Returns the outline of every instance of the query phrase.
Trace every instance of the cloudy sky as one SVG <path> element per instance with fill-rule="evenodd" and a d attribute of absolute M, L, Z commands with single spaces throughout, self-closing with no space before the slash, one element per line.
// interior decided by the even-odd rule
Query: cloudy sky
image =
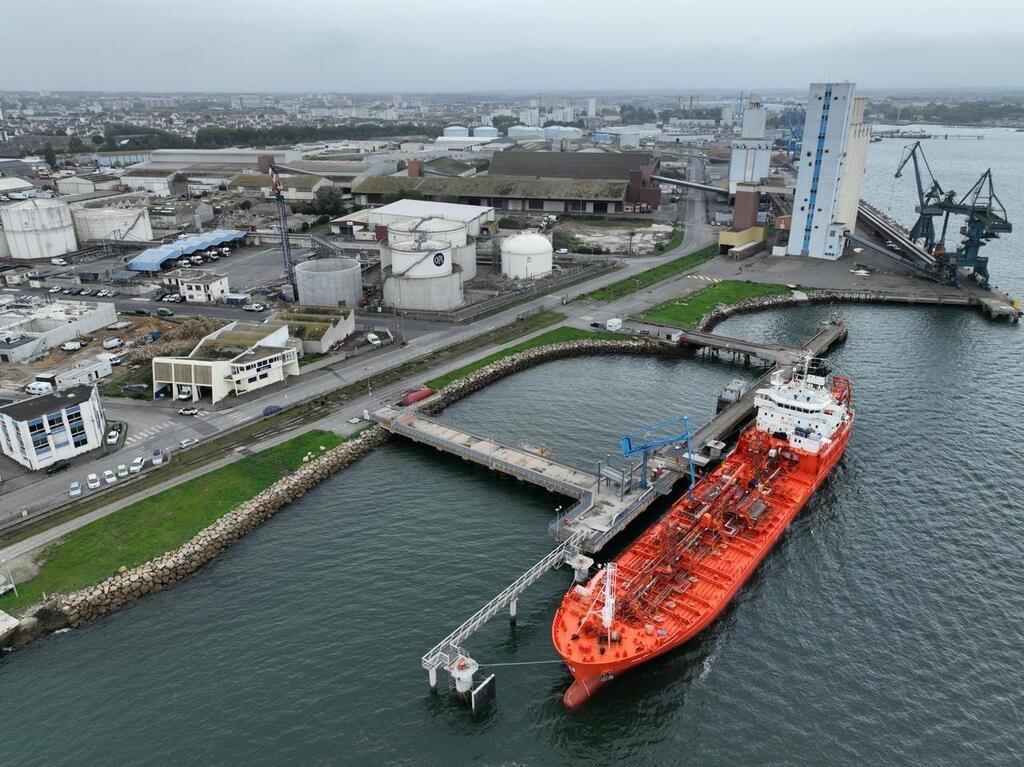
<path fill-rule="evenodd" d="M 1024 87 L 1024 9 L 1017 0 L 984 0 L 972 14 L 972 3 L 943 0 L 704 0 L 650 0 L 638 3 L 608 0 L 265 0 L 0 0 L 0 88 L 61 90 L 429 92 L 483 90 L 770 88 L 798 86 L 821 79 L 853 80 L 863 87 Z"/>

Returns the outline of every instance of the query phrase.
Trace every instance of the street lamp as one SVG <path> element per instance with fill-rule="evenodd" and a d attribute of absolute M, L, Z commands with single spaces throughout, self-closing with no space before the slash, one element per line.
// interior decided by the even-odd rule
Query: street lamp
<path fill-rule="evenodd" d="M 635 282 L 634 298 L 636 299 L 638 296 L 638 292 L 640 283 L 640 279 L 636 277 Z"/>
<path fill-rule="evenodd" d="M 367 366 L 363 368 L 366 375 L 367 389 L 367 396 L 370 397 L 371 395 L 371 382 L 369 370 L 371 369 Z"/>

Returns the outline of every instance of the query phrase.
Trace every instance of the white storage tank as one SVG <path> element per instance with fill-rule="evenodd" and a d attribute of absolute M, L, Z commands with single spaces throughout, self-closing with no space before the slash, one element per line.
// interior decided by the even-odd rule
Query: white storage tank
<path fill-rule="evenodd" d="M 72 217 L 78 240 L 82 242 L 106 239 L 129 241 L 148 241 L 154 239 L 148 208 L 138 208 L 101 207 L 103 208 L 77 208 L 72 210 Z"/>
<path fill-rule="evenodd" d="M 335 307 L 342 305 L 351 308 L 357 307 L 362 298 L 362 281 L 360 263 L 354 259 L 346 258 L 325 258 L 309 260 L 298 264 L 294 268 L 298 298 L 304 305 L 326 306 Z"/>
<path fill-rule="evenodd" d="M 4 229 L 11 258 L 17 259 L 46 259 L 61 256 L 78 248 L 70 209 L 66 202 L 54 199 L 38 198 L 0 207 L 0 225 Z"/>
<path fill-rule="evenodd" d="M 525 233 L 506 238 L 501 245 L 501 254 L 502 274 L 513 279 L 530 279 L 545 276 L 551 273 L 553 266 L 553 248 L 549 239 L 537 233 Z"/>
<path fill-rule="evenodd" d="M 480 126 L 474 127 L 472 133 L 474 137 L 493 138 L 498 138 L 499 133 L 496 127 L 484 125 L 486 126 Z"/>
<path fill-rule="evenodd" d="M 388 239 L 389 245 L 426 238 L 446 243 L 451 247 L 452 262 L 461 270 L 460 275 L 463 282 L 473 279 L 477 276 L 476 251 L 476 240 L 469 236 L 465 223 L 439 217 L 420 218 L 410 219 L 389 225 L 388 230 Z"/>
<path fill-rule="evenodd" d="M 545 135 L 544 129 L 539 127 L 531 127 L 519 125 L 515 125 L 508 128 L 507 134 L 509 138 L 524 139 L 543 139 Z"/>
<path fill-rule="evenodd" d="M 469 131 L 467 127 L 459 125 L 452 125 L 444 128 L 443 135 L 446 137 L 469 137 Z"/>
<path fill-rule="evenodd" d="M 450 244 L 439 240 L 427 240 L 419 241 L 411 240 L 391 244 L 392 258 L 392 275 L 405 278 L 428 278 L 449 275 L 454 271 Z"/>

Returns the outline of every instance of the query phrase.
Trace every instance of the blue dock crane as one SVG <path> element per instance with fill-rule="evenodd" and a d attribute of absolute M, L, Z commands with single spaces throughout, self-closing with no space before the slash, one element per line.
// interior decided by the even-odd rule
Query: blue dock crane
<path fill-rule="evenodd" d="M 627 434 L 621 440 L 622 455 L 627 457 L 642 452 L 641 488 L 648 488 L 648 462 L 650 453 L 659 448 L 671 445 L 685 444 L 689 466 L 690 478 L 690 494 L 696 478 L 692 444 L 693 435 L 689 427 L 688 417 L 683 416 L 665 419 L 643 427 Z"/>

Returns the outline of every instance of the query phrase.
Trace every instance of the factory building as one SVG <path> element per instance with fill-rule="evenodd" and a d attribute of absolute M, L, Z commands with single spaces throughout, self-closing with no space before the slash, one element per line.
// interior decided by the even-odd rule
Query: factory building
<path fill-rule="evenodd" d="M 806 116 L 792 216 L 792 225 L 786 254 L 836 260 L 842 255 L 845 242 L 844 225 L 838 219 L 840 184 L 844 171 L 844 161 L 854 102 L 854 83 L 812 83 L 809 90 Z"/>
<path fill-rule="evenodd" d="M 38 191 L 36 187 L 30 182 L 18 177 L 0 177 L 0 197 L 10 199 L 24 199 L 30 197 L 35 197 Z"/>
<path fill-rule="evenodd" d="M 297 175 L 287 176 L 281 175 L 280 180 L 284 199 L 289 202 L 308 202 L 316 199 L 316 191 L 332 184 L 324 177 L 309 175 Z M 230 191 L 260 195 L 267 200 L 274 199 L 273 183 L 270 174 L 239 174 L 230 180 L 227 186 Z"/>
<path fill-rule="evenodd" d="M 36 259 L 47 259 L 61 256 L 78 248 L 70 208 L 67 203 L 56 199 L 39 198 L 26 200 L 0 207 L 0 256 L 21 260 Z"/>
<path fill-rule="evenodd" d="M 384 177 L 368 179 L 353 190 L 356 203 L 362 206 L 383 205 L 388 198 L 401 197 L 418 197 L 430 202 L 452 199 L 469 206 L 484 206 L 503 211 L 543 212 L 616 213 L 635 207 L 626 201 L 629 181 L 558 178 L 505 177 L 489 175 L 465 178 L 417 177 Z"/>
<path fill-rule="evenodd" d="M 150 151 L 149 161 L 173 164 L 180 166 L 204 163 L 250 167 L 259 167 L 261 157 L 270 157 L 275 164 L 288 164 L 302 159 L 302 154 L 299 150 L 289 149 L 227 148 L 217 149 L 199 149 L 184 148 L 180 149 L 159 149 Z"/>
<path fill-rule="evenodd" d="M 113 302 L 68 301 L 50 301 L 31 305 L 21 304 L 14 300 L 0 301 L 0 363 L 25 362 L 41 356 L 51 349 L 63 343 L 94 332 L 117 322 L 117 313 Z"/>
<path fill-rule="evenodd" d="M 130 191 L 144 191 L 160 197 L 172 197 L 176 177 L 182 166 L 174 163 L 157 163 L 145 163 L 127 168 L 120 176 L 121 185 Z"/>
<path fill-rule="evenodd" d="M 849 231 L 855 227 L 863 180 L 866 168 L 866 158 L 871 136 L 871 125 L 865 122 L 864 118 L 867 101 L 866 97 L 854 97 L 853 105 L 847 138 L 843 172 L 840 181 L 836 217 L 836 221 L 843 224 Z"/>
<path fill-rule="evenodd" d="M 152 368 L 154 398 L 167 395 L 177 400 L 195 402 L 206 397 L 213 405 L 231 395 L 239 396 L 282 381 L 287 377 L 299 374 L 298 351 L 289 341 L 289 326 L 284 323 L 273 322 L 257 323 L 235 321 L 204 337 L 186 357 L 153 357 Z"/>
<path fill-rule="evenodd" d="M 732 141 L 729 171 L 729 193 L 735 195 L 737 185 L 743 183 L 759 183 L 769 175 L 772 142 L 766 135 L 767 114 L 761 96 L 751 93 L 743 115 L 741 133 L 740 137 Z"/>
<path fill-rule="evenodd" d="M 525 233 L 506 238 L 501 245 L 501 272 L 507 277 L 518 280 L 539 278 L 551 273 L 553 266 L 553 247 L 550 240 L 538 233 Z"/>
<path fill-rule="evenodd" d="M 415 159 L 408 161 L 407 175 L 411 177 L 431 176 L 440 177 L 468 177 L 475 176 L 477 171 L 474 165 L 449 157 L 440 157 L 429 160 Z"/>
<path fill-rule="evenodd" d="M 625 202 L 649 205 L 652 209 L 659 207 L 661 194 L 658 186 L 650 177 L 658 172 L 661 163 L 650 152 L 543 152 L 507 151 L 494 154 L 487 174 L 492 177 L 529 177 L 534 178 L 624 181 L 628 183 Z"/>
<path fill-rule="evenodd" d="M 397 172 L 397 162 L 391 161 L 374 162 L 366 161 L 340 161 L 325 160 L 321 161 L 301 161 L 278 165 L 279 174 L 318 176 L 326 179 L 332 184 L 341 188 L 345 194 L 351 194 L 352 187 L 364 179 L 374 176 L 386 176 Z"/>
<path fill-rule="evenodd" d="M 120 188 L 120 179 L 115 175 L 107 173 L 98 172 L 87 174 L 77 175 L 57 180 L 57 190 L 63 195 L 87 194 L 99 191 L 111 191 Z"/>
<path fill-rule="evenodd" d="M 78 385 L 61 391 L 0 406 L 0 450 L 11 459 L 33 471 L 43 469 L 59 460 L 69 459 L 102 446 L 106 432 L 106 423 L 97 388 L 93 385 Z"/>
<path fill-rule="evenodd" d="M 323 258 L 308 260 L 297 264 L 294 268 L 298 298 L 303 304 L 330 307 L 344 306 L 353 309 L 358 306 L 363 296 L 361 267 L 358 261 L 348 258 Z"/>

